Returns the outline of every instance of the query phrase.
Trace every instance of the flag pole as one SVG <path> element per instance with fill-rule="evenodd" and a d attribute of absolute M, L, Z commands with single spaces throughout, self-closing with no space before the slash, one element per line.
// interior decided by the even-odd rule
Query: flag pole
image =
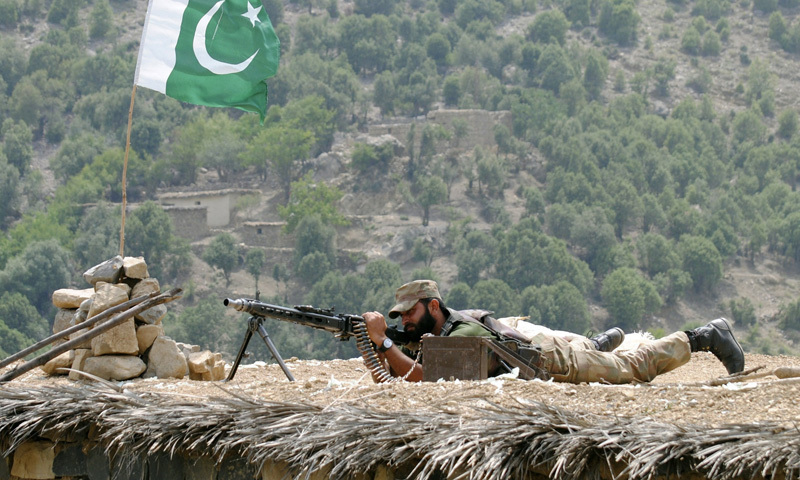
<path fill-rule="evenodd" d="M 134 83 L 132 90 L 129 112 L 127 130 L 126 142 L 122 175 L 122 204 L 120 238 L 120 249 L 119 253 L 124 259 L 125 224 L 127 200 L 126 187 L 127 168 L 130 148 L 130 140 L 132 125 L 132 118 L 137 84 Z"/>

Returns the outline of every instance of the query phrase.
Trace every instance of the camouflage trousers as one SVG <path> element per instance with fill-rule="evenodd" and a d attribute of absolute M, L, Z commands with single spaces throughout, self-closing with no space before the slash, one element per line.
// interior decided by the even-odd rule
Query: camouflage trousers
<path fill-rule="evenodd" d="M 572 383 L 593 382 L 605 382 L 615 384 L 629 383 L 635 381 L 648 382 L 660 374 L 674 369 L 688 362 L 691 357 L 690 347 L 687 335 L 683 332 L 677 332 L 668 336 L 640 346 L 634 350 L 625 351 L 603 352 L 597 351 L 589 341 L 582 337 L 569 341 L 560 337 L 548 336 L 538 342 L 545 358 L 545 367 L 555 381 Z"/>

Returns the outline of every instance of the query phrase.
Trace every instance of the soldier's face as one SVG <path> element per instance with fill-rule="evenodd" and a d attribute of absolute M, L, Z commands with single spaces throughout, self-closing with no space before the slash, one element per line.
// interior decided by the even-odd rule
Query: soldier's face
<path fill-rule="evenodd" d="M 402 323 L 405 331 L 414 336 L 415 340 L 419 340 L 424 334 L 431 333 L 435 326 L 436 321 L 429 311 L 426 305 L 419 301 L 413 308 L 402 314 Z"/>

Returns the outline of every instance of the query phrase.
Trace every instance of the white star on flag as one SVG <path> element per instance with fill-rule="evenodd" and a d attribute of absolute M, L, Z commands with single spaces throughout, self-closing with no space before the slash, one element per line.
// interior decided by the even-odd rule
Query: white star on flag
<path fill-rule="evenodd" d="M 247 13 L 243 13 L 242 16 L 248 18 L 251 22 L 254 27 L 256 22 L 261 22 L 261 20 L 257 17 L 260 10 L 261 10 L 262 6 L 255 8 L 248 2 L 247 5 L 248 10 Z"/>

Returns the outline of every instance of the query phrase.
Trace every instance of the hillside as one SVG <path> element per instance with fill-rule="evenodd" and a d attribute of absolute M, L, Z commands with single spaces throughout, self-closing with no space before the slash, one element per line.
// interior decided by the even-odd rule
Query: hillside
<path fill-rule="evenodd" d="M 579 20 L 582 2 L 440 2 L 264 2 L 265 9 L 280 13 L 276 28 L 285 48 L 280 74 L 268 82 L 274 115 L 263 127 L 235 111 L 197 108 L 140 89 L 134 119 L 135 172 L 129 178 L 133 209 L 165 192 L 249 188 L 261 191 L 258 202 L 236 207 L 231 224 L 202 233 L 174 231 L 168 245 L 148 245 L 148 230 L 132 230 L 130 253 L 165 261 L 165 283 L 187 285 L 189 294 L 169 319 L 173 333 L 196 343 L 225 336 L 212 347 L 231 355 L 239 335 L 213 329 L 202 336 L 191 330 L 184 311 L 221 315 L 208 306 L 227 296 L 252 296 L 255 285 L 244 261 L 247 251 L 262 248 L 268 253 L 258 283 L 262 297 L 290 303 L 335 302 L 338 311 L 384 307 L 397 283 L 418 274 L 435 276 L 446 295 L 465 282 L 473 298 L 503 297 L 498 291 L 476 289 L 477 282 L 501 279 L 509 288 L 508 314 L 531 314 L 530 295 L 555 295 L 549 278 L 513 281 L 513 259 L 494 258 L 494 248 L 517 248 L 505 256 L 526 258 L 520 245 L 502 244 L 519 233 L 560 247 L 591 279 L 569 278 L 583 302 L 577 329 L 596 331 L 616 323 L 661 334 L 722 316 L 736 317 L 730 302 L 739 301 L 748 315 L 735 326 L 748 352 L 798 354 L 791 319 L 781 317 L 798 298 L 797 239 L 793 237 L 798 161 L 796 84 L 800 81 L 797 54 L 770 37 L 778 14 L 790 38 L 798 7 L 788 1 L 773 6 L 747 2 L 585 2 L 586 20 Z M 145 0 L 65 4 L 56 0 L 46 5 L 18 4 L 18 21 L 2 25 L 3 41 L 16 45 L 0 64 L 8 92 L 1 103 L 6 162 L 20 168 L 16 193 L 2 213 L 4 237 L 0 245 L 1 285 L 21 284 L 24 250 L 37 241 L 55 237 L 64 250 L 65 274 L 57 280 L 79 285 L 78 273 L 114 253 L 116 240 L 113 212 L 89 226 L 82 224 L 92 205 L 119 202 L 118 175 L 133 64 L 146 8 Z M 261 132 L 277 143 L 295 130 L 313 132 L 314 139 L 301 163 L 296 161 L 290 180 L 298 181 L 303 173 L 343 194 L 334 206 L 351 223 L 335 227 L 335 250 L 326 267 L 342 282 L 361 276 L 372 262 L 389 261 L 386 283 L 344 297 L 337 286 L 301 276 L 295 235 L 281 236 L 280 245 L 249 245 L 242 239 L 246 222 L 281 222 L 286 182 L 262 153 Z M 642 261 L 639 241 L 651 233 L 664 238 L 671 255 L 683 255 L 683 236 L 714 243 L 722 273 L 709 287 L 686 287 L 687 261 L 681 258 L 658 270 Z M 645 278 L 645 290 L 658 292 L 662 303 L 628 319 L 603 296 L 603 284 L 613 271 L 633 267 Z M 240 246 L 229 280 L 204 260 L 204 252 L 221 233 L 232 233 Z M 494 260 L 468 279 L 462 271 L 468 233 L 481 232 Z M 425 175 L 446 178 L 448 199 L 434 202 L 425 226 L 416 181 Z M 379 146 L 389 140 L 395 147 L 390 158 L 359 169 L 353 160 L 365 144 Z M 465 137 L 436 117 L 472 118 L 508 114 L 508 123 L 486 120 Z M 628 5 L 637 17 L 634 34 L 622 39 L 607 27 L 609 19 L 623 23 Z M 103 4 L 113 9 L 107 34 L 87 36 Z M 52 313 L 36 294 L 17 288 L 46 319 Z M 374 49 L 342 40 L 348 35 L 374 35 Z M 30 137 L 29 165 L 11 148 Z M 597 236 L 575 234 L 558 221 L 596 229 Z M 447 96 L 448 78 L 459 87 L 455 105 Z M 324 126 L 316 125 L 309 112 L 331 115 Z M 536 221 L 542 234 L 513 231 Z M 281 342 L 296 334 L 275 325 Z M 687 38 L 689 29 L 699 30 L 696 49 Z M 275 266 L 284 266 L 286 278 L 274 280 Z M 441 36 L 448 45 L 446 55 L 435 50 Z M 559 312 L 533 311 L 549 322 Z M 289 355 L 309 354 L 298 346 L 288 345 Z M 415 144 L 409 145 L 409 125 L 416 126 Z M 662 218 L 650 222 L 652 201 Z M 408 172 L 413 158 L 424 175 Z M 620 194 L 635 189 L 630 206 Z M 332 354 L 317 339 L 318 355 Z M 235 132 L 211 144 L 219 131 Z M 375 91 L 393 85 L 385 96 Z M 426 134 L 434 146 L 422 146 Z"/>

